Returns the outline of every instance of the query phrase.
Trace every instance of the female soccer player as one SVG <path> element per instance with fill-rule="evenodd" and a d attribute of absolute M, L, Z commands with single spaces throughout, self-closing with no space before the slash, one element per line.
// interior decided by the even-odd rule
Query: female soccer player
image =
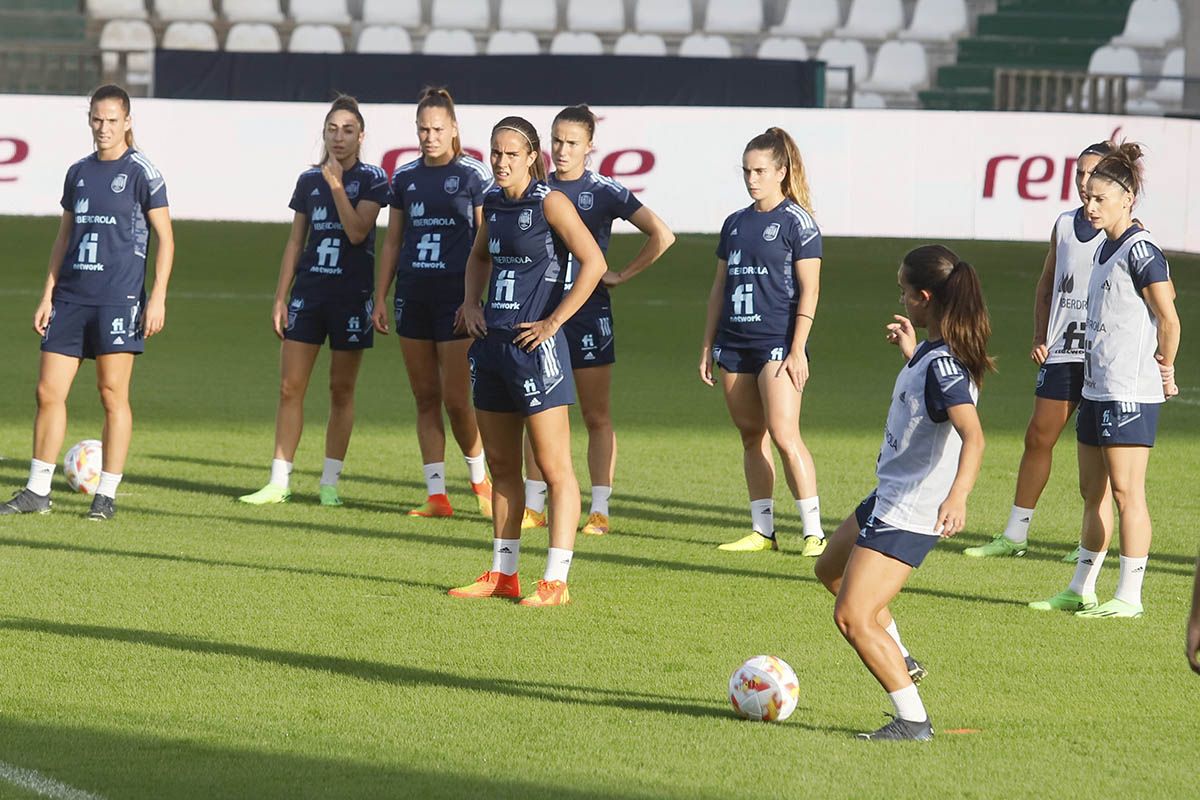
<path fill-rule="evenodd" d="M 422 157 L 399 167 L 391 177 L 391 208 L 375 289 L 374 326 L 382 333 L 388 333 L 387 289 L 396 276 L 394 309 L 397 333 L 417 411 L 417 434 L 428 495 L 426 503 L 408 512 L 415 517 L 447 517 L 454 513 L 446 491 L 445 442 L 442 407 L 446 409 L 454 435 L 467 463 L 471 484 L 482 514 L 491 516 L 491 494 L 477 422 L 470 402 L 467 351 L 472 340 L 454 330 L 454 314 L 463 303 L 465 265 L 481 219 L 483 196 L 491 181 L 486 166 L 462 152 L 453 99 L 445 88 L 425 88 L 418 100 L 416 122 Z"/>
<path fill-rule="evenodd" d="M 994 368 L 986 349 L 991 324 L 976 271 L 943 245 L 927 245 L 908 252 L 899 269 L 898 280 L 907 317 L 897 315 L 887 327 L 887 340 L 898 346 L 906 362 L 895 382 L 876 470 L 878 486 L 838 528 L 814 569 L 818 578 L 836 597 L 834 616 L 838 628 L 893 701 L 896 713 L 893 721 L 874 732 L 858 735 L 869 740 L 930 740 L 934 732 L 913 680 L 924 674 L 903 648 L 888 606 L 940 537 L 955 536 L 965 525 L 967 499 L 978 475 L 985 442 L 975 405 L 985 372 Z M 926 328 L 928 338 L 918 345 L 914 328 Z"/>
<path fill-rule="evenodd" d="M 165 184 L 161 174 L 134 145 L 129 95 L 117 85 L 103 85 L 92 94 L 88 116 L 95 152 L 72 165 L 67 171 L 61 202 L 63 213 L 50 256 L 45 291 L 33 317 L 33 328 L 42 338 L 32 461 L 28 485 L 0 508 L 0 515 L 51 511 L 51 481 L 67 427 L 66 400 L 82 360 L 95 359 L 99 392 L 105 412 L 102 475 L 87 518 L 99 521 L 114 518 L 116 491 L 123 475 L 132 432 L 129 388 L 135 355 L 144 352 L 144 341 L 164 328 L 166 294 L 173 263 L 174 245 Z M 144 290 L 150 228 L 157 237 L 154 284 L 148 302 Z"/>
<path fill-rule="evenodd" d="M 1160 405 L 1178 392 L 1174 376 L 1174 363 L 1180 340 L 1180 326 L 1174 303 L 1175 292 L 1166 259 L 1150 234 L 1132 219 L 1132 209 L 1144 184 L 1140 145 L 1125 142 L 1097 164 L 1087 184 L 1086 213 L 1093 226 L 1105 233 L 1105 241 L 1097 252 L 1088 289 L 1083 390 L 1077 422 L 1081 490 L 1084 497 L 1084 524 L 1080 557 L 1068 588 L 1050 599 L 1029 604 L 1037 610 L 1068 610 L 1083 618 L 1131 618 L 1143 615 L 1142 588 L 1152 531 L 1144 486 L 1150 450 L 1155 441 Z M 1109 545 L 1112 529 L 1101 524 L 1102 507 L 1109 503 L 1109 485 L 1119 513 L 1120 573 L 1114 598 L 1097 605 L 1096 581 Z"/>
<path fill-rule="evenodd" d="M 483 221 L 467 264 L 465 300 L 458 315 L 458 327 L 476 339 L 470 350 L 474 403 L 493 480 L 493 566 L 471 585 L 450 590 L 450 596 L 468 598 L 520 596 L 517 566 L 524 505 L 521 476 L 523 431 L 528 433 L 537 465 L 549 485 L 550 523 L 547 567 L 535 593 L 520 602 L 529 606 L 563 605 L 570 601 L 567 582 L 580 506 L 580 491 L 572 468 L 568 407 L 574 400 L 573 375 L 562 367 L 567 347 L 563 326 L 580 308 L 608 269 L 603 253 L 567 197 L 546 184 L 538 134 L 530 123 L 519 117 L 505 117 L 492 130 L 490 159 L 496 185 L 485 197 Z M 566 291 L 562 280 L 569 253 L 578 267 L 573 286 Z M 489 288 L 486 306 L 479 305 L 485 285 Z"/>
<path fill-rule="evenodd" d="M 724 551 L 778 550 L 773 512 L 774 464 L 770 446 L 773 441 L 783 460 L 785 475 L 803 522 L 803 556 L 818 556 L 825 548 L 813 460 L 799 433 L 802 392 L 809 375 L 806 348 L 818 302 L 822 239 L 813 217 L 804 166 L 794 140 L 783 130 L 774 126 L 747 143 L 742 160 L 744 181 L 753 204 L 730 215 L 723 225 L 717 250 L 718 266 L 709 299 L 699 370 L 702 381 L 712 387 L 714 359 L 723 372 L 721 381 L 729 413 L 742 438 L 753 531 L 742 539 L 719 546 Z"/>
<path fill-rule="evenodd" d="M 614 219 L 627 219 L 648 237 L 640 250 L 623 270 L 607 272 L 582 308 L 564 326 L 581 411 L 588 434 L 588 462 L 592 496 L 590 512 L 582 533 L 603 536 L 610 530 L 609 501 L 612 493 L 617 450 L 610 409 L 612 366 L 615 361 L 614 329 L 609 290 L 626 282 L 656 262 L 675 241 L 674 235 L 662 220 L 619 183 L 586 169 L 586 159 L 592 148 L 597 118 L 585 104 L 564 108 L 553 121 L 551 149 L 555 170 L 547 179 L 548 185 L 568 196 L 603 252 L 607 253 Z M 527 447 L 526 456 L 526 508 L 523 528 L 545 527 L 546 485 Z M 566 289 L 571 289 L 575 262 L 568 256 L 565 278 Z"/>
<path fill-rule="evenodd" d="M 324 465 L 318 497 L 322 506 L 342 506 L 337 489 L 354 422 L 354 392 L 363 354 L 374 343 L 371 326 L 375 228 L 379 210 L 388 200 L 388 180 L 382 169 L 358 160 L 366 126 L 354 97 L 338 96 L 326 116 L 323 131 L 325 151 L 321 164 L 300 174 L 289 207 L 295 212 L 291 231 L 283 253 L 272 316 L 274 332 L 281 340 L 281 382 L 276 424 L 275 447 L 269 483 L 257 492 L 240 497 L 241 502 L 257 505 L 286 502 L 291 496 L 290 473 L 303 428 L 303 401 L 317 356 L 327 337 L 330 345 L 330 414 L 327 428 Z"/>
<path fill-rule="evenodd" d="M 1032 360 L 1040 366 L 1037 376 L 1034 410 L 1025 433 L 1025 447 L 1019 468 L 1014 502 L 1004 531 L 987 544 L 965 549 L 966 556 L 976 557 L 1022 556 L 1026 553 L 1028 532 L 1034 511 L 1050 475 L 1054 445 L 1080 402 L 1083 380 L 1084 338 L 1087 291 L 1093 258 L 1103 239 L 1087 218 L 1084 209 L 1086 183 L 1097 163 L 1112 151 L 1112 142 L 1099 142 L 1086 147 L 1076 160 L 1075 179 L 1081 207 L 1061 214 L 1054 225 L 1046 258 L 1035 296 Z M 1112 526 L 1111 503 L 1104 503 L 1100 521 L 1108 531 Z M 1063 560 L 1073 562 L 1078 556 L 1078 548 Z"/>

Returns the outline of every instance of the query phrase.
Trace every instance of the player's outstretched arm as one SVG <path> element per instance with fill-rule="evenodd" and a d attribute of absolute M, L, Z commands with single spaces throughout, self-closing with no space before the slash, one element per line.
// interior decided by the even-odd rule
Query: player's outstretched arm
<path fill-rule="evenodd" d="M 69 210 L 64 210 L 60 221 L 60 225 L 50 253 L 45 286 L 43 295 L 35 311 L 33 322 L 33 329 L 40 336 L 44 336 L 51 316 L 53 292 L 57 283 L 58 274 L 72 234 L 74 222 L 73 213 Z"/>
<path fill-rule="evenodd" d="M 296 211 L 281 261 L 280 271 L 273 305 L 272 318 L 273 330 L 278 338 L 283 339 L 287 323 L 287 300 L 293 282 L 308 226 L 308 217 L 304 214 Z"/>
<path fill-rule="evenodd" d="M 165 325 L 166 298 L 169 281 L 172 273 L 175 247 L 173 236 L 173 230 L 168 207 L 164 206 L 149 210 L 147 217 L 157 239 L 154 283 L 147 304 L 144 320 L 144 332 L 147 339 L 161 331 Z"/>
<path fill-rule="evenodd" d="M 652 265 L 674 244 L 676 237 L 664 221 L 646 206 L 642 206 L 628 220 L 647 236 L 640 250 L 624 269 L 617 272 L 610 270 L 603 275 L 602 280 L 605 286 L 611 288 L 626 282 Z"/>
<path fill-rule="evenodd" d="M 946 498 L 939 508 L 936 528 L 942 537 L 950 537 L 961 531 L 965 527 L 967 499 L 977 479 L 981 466 L 985 443 L 984 437 L 976 406 L 970 403 L 963 403 L 947 408 L 948 419 L 963 440 L 955 479 Z"/>

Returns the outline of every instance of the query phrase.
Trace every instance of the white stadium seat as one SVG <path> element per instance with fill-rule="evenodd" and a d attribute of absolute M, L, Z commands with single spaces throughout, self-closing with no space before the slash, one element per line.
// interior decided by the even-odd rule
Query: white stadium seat
<path fill-rule="evenodd" d="M 757 52 L 757 58 L 771 60 L 807 60 L 809 56 L 807 46 L 802 39 L 794 37 L 788 37 L 770 36 L 762 41 Z"/>
<path fill-rule="evenodd" d="M 859 85 L 865 92 L 895 93 L 910 93 L 927 85 L 929 77 L 929 65 L 923 45 L 915 42 L 886 41 L 876 54 L 873 72 L 870 78 Z"/>
<path fill-rule="evenodd" d="M 1158 82 L 1156 86 L 1147 93 L 1146 97 L 1150 100 L 1169 105 L 1179 106 L 1182 102 L 1184 87 L 1183 80 L 1163 80 Z M 1185 51 L 1183 47 L 1176 47 L 1168 53 L 1162 65 L 1161 75 L 1165 78 L 1170 77 L 1183 77 L 1185 73 Z"/>
<path fill-rule="evenodd" d="M 337 25 L 349 25 L 352 20 L 348 9 L 346 0 L 290 0 L 288 7 L 289 16 L 298 23 L 327 23 Z"/>
<path fill-rule="evenodd" d="M 1141 65 L 1137 51 L 1130 47 L 1106 45 L 1094 51 L 1089 61 L 1087 71 L 1090 74 L 1129 75 L 1137 75 L 1141 73 Z M 1134 96 L 1141 94 L 1143 87 L 1142 80 L 1135 78 L 1131 78 L 1126 83 L 1127 95 Z"/>
<path fill-rule="evenodd" d="M 567 11 L 567 29 L 574 32 L 619 33 L 625 31 L 625 14 L 622 0 L 568 0 Z"/>
<path fill-rule="evenodd" d="M 278 32 L 273 25 L 262 23 L 235 23 L 228 31 L 224 50 L 234 52 L 281 52 L 282 46 Z M 226 7 L 230 4 L 227 0 Z"/>
<path fill-rule="evenodd" d="M 1148 48 L 1161 47 L 1180 38 L 1181 28 L 1181 17 L 1180 10 L 1175 0 L 1134 0 L 1129 10 L 1123 33 L 1112 40 L 1112 44 L 1117 45 Z"/>
<path fill-rule="evenodd" d="M 284 18 L 280 8 L 280 0 L 222 0 L 222 14 L 229 22 L 282 22 Z"/>
<path fill-rule="evenodd" d="M 935 42 L 949 42 L 966 33 L 968 29 L 968 14 L 965 0 L 918 0 L 910 27 L 900 32 L 899 38 L 909 40 Z"/>
<path fill-rule="evenodd" d="M 163 20 L 168 22 L 179 21 L 194 21 L 211 22 L 216 19 L 212 0 L 155 0 L 154 5 L 155 13 Z"/>
<path fill-rule="evenodd" d="M 603 46 L 601 40 L 596 34 L 589 32 L 576 32 L 564 31 L 557 34 L 550 43 L 549 53 L 555 55 L 603 55 Z"/>
<path fill-rule="evenodd" d="M 478 51 L 475 37 L 469 31 L 462 29 L 433 29 L 427 35 L 422 46 L 423 54 L 468 56 L 476 55 Z"/>
<path fill-rule="evenodd" d="M 161 43 L 162 49 L 213 51 L 219 50 L 218 38 L 212 25 L 206 22 L 177 21 L 169 24 L 164 32 Z"/>
<path fill-rule="evenodd" d="M 827 37 L 840 23 L 840 9 L 838 0 L 789 0 L 781 24 L 772 27 L 771 32 L 778 35 L 791 35 L 819 39 Z"/>
<path fill-rule="evenodd" d="M 365 53 L 407 54 L 413 51 L 411 38 L 407 30 L 401 26 L 391 25 L 371 25 L 363 28 L 359 36 L 356 47 L 356 52 Z"/>
<path fill-rule="evenodd" d="M 99 19 L 146 19 L 147 13 L 144 0 L 87 0 L 86 9 L 88 16 Z"/>
<path fill-rule="evenodd" d="M 763 9 L 762 0 L 708 0 L 704 26 L 704 32 L 722 34 L 751 34 L 760 32 L 763 27 Z"/>
<path fill-rule="evenodd" d="M 288 52 L 311 53 L 342 53 L 345 49 L 345 45 L 342 35 L 334 26 L 326 24 L 302 24 L 295 27 L 289 40 L 288 47 Z"/>
<path fill-rule="evenodd" d="M 640 33 L 673 34 L 687 34 L 693 31 L 693 13 L 691 0 L 638 0 L 634 14 L 634 29 Z"/>
<path fill-rule="evenodd" d="M 827 39 L 820 46 L 816 58 L 825 62 L 830 66 L 853 68 L 855 84 L 860 83 L 868 78 L 869 61 L 866 46 L 859 40 Z M 848 81 L 845 71 L 829 71 L 826 76 L 826 86 L 829 90 L 843 92 L 847 91 Z"/>
<path fill-rule="evenodd" d="M 873 40 L 887 39 L 899 31 L 903 25 L 903 13 L 902 0 L 853 0 L 845 26 L 835 31 L 834 35 L 839 38 L 853 38 Z"/>
<path fill-rule="evenodd" d="M 152 50 L 157 46 L 154 33 L 148 22 L 140 20 L 113 20 L 106 23 L 101 32 L 99 45 L 102 50 L 115 51 L 147 51 Z"/>
<path fill-rule="evenodd" d="M 537 32 L 554 32 L 558 26 L 558 11 L 556 0 L 501 0 L 499 12 L 499 28 L 507 30 L 527 30 Z"/>
<path fill-rule="evenodd" d="M 614 45 L 613 54 L 627 56 L 667 56 L 667 50 L 666 43 L 659 35 L 628 32 L 619 36 Z"/>
<path fill-rule="evenodd" d="M 492 33 L 488 40 L 485 50 L 487 55 L 537 55 L 540 51 L 539 43 L 535 34 L 529 31 L 498 30 Z"/>
<path fill-rule="evenodd" d="M 398 25 L 413 29 L 421 26 L 421 0 L 364 0 L 362 10 L 362 20 L 365 25 Z"/>
<path fill-rule="evenodd" d="M 476 31 L 485 31 L 491 28 L 490 10 L 488 0 L 433 0 L 431 25 L 435 28 L 450 29 L 464 29 Z"/>
<path fill-rule="evenodd" d="M 682 57 L 721 58 L 731 58 L 733 54 L 730 42 L 724 36 L 696 33 L 684 38 L 680 44 L 678 55 Z"/>

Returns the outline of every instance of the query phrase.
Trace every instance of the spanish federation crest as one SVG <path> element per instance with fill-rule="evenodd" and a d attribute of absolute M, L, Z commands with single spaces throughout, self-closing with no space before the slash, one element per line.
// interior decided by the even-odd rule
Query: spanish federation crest
<path fill-rule="evenodd" d="M 360 181 L 351 181 L 350 183 L 346 184 L 345 189 L 348 199 L 354 199 L 359 194 L 360 188 Z"/>
<path fill-rule="evenodd" d="M 123 192 L 126 187 L 128 177 L 126 173 L 120 173 L 114 177 L 110 185 L 112 192 L 117 193 Z"/>
<path fill-rule="evenodd" d="M 460 177 L 457 175 L 451 175 L 445 179 L 443 186 L 446 193 L 451 194 L 457 193 L 460 187 Z"/>
<path fill-rule="evenodd" d="M 778 236 L 780 229 L 780 223 L 772 223 L 766 227 L 763 233 L 763 237 L 765 241 L 774 241 Z"/>
<path fill-rule="evenodd" d="M 522 210 L 518 220 L 518 225 L 520 229 L 526 231 L 530 229 L 532 225 L 532 221 L 533 213 L 532 209 L 527 208 Z"/>
<path fill-rule="evenodd" d="M 582 210 L 586 211 L 593 208 L 594 200 L 593 194 L 589 191 L 584 191 L 579 194 L 578 199 L 578 207 Z"/>

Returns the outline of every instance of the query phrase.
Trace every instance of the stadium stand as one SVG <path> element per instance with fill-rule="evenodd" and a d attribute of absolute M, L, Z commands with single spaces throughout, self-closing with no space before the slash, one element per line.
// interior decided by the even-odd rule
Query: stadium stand
<path fill-rule="evenodd" d="M 148 15 L 143 0 L 87 0 L 86 9 L 89 16 L 96 19 L 111 20 L 145 19 Z"/>
<path fill-rule="evenodd" d="M 563 31 L 555 35 L 549 47 L 549 53 L 555 55 L 600 55 L 604 53 L 603 44 L 598 35 L 592 32 L 581 32 Z"/>
<path fill-rule="evenodd" d="M 222 0 L 222 15 L 231 22 L 248 22 L 281 23 L 284 19 L 279 0 Z"/>
<path fill-rule="evenodd" d="M 161 20 L 165 22 L 206 22 L 211 23 L 217 19 L 212 0 L 154 0 L 154 13 Z"/>
<path fill-rule="evenodd" d="M 288 7 L 288 15 L 297 23 L 323 23 L 346 26 L 350 25 L 352 19 L 347 5 L 346 0 L 289 0 Z"/>
<path fill-rule="evenodd" d="M 433 28 L 448 29 L 465 29 L 471 31 L 486 31 L 491 29 L 491 18 L 488 0 L 433 0 L 431 22 Z"/>
<path fill-rule="evenodd" d="M 838 0 L 788 0 L 781 22 L 770 29 L 774 35 L 789 35 L 818 40 L 826 38 L 841 24 L 841 13 Z"/>
<path fill-rule="evenodd" d="M 826 39 L 817 51 L 817 59 L 825 62 L 830 66 L 851 68 L 855 81 L 861 81 L 868 75 L 869 61 L 867 49 L 861 41 L 850 39 Z M 846 94 L 849 89 L 849 78 L 845 72 L 840 70 L 827 73 L 826 80 L 826 90 L 833 93 Z"/>
<path fill-rule="evenodd" d="M 165 30 L 161 41 L 161 48 L 168 49 L 210 51 L 215 51 L 219 49 L 219 42 L 215 29 L 209 23 L 201 21 L 174 21 L 169 24 Z"/>
<path fill-rule="evenodd" d="M 367 25 L 394 25 L 414 29 L 422 25 L 420 0 L 363 0 L 362 13 L 362 22 Z"/>
<path fill-rule="evenodd" d="M 625 10 L 621 0 L 568 0 L 567 11 L 567 28 L 574 32 L 585 32 L 619 34 L 625 30 Z"/>
<path fill-rule="evenodd" d="M 763 30 L 763 4 L 758 0 L 747 2 L 743 0 L 708 0 L 705 9 L 704 31 L 713 34 L 736 35 L 740 34 L 745 35 L 756 34 Z"/>
<path fill-rule="evenodd" d="M 1175 0 L 1135 0 L 1130 7 L 1123 32 L 1112 40 L 1113 45 L 1140 48 L 1162 48 L 1168 44 L 1179 40 L 1181 31 L 1181 17 L 1180 10 Z"/>
<path fill-rule="evenodd" d="M 355 48 L 358 53 L 393 54 L 407 54 L 413 52 L 413 44 L 408 30 L 398 25 L 372 25 L 362 28 Z"/>
<path fill-rule="evenodd" d="M 668 55 L 667 46 L 663 38 L 657 34 L 628 32 L 618 37 L 613 48 L 613 55 L 644 56 L 650 56 L 660 57 Z"/>
<path fill-rule="evenodd" d="M 541 51 L 536 35 L 530 31 L 496 30 L 489 38 L 485 50 L 486 55 L 536 55 Z"/>
<path fill-rule="evenodd" d="M 903 6 L 901 0 L 853 0 L 845 25 L 834 31 L 834 35 L 841 38 L 882 41 L 898 33 L 903 28 Z"/>
<path fill-rule="evenodd" d="M 282 48 L 281 38 L 277 30 L 274 26 L 265 23 L 249 22 L 243 22 L 232 25 L 228 32 L 224 49 L 228 51 L 239 52 L 280 52 Z"/>
<path fill-rule="evenodd" d="M 880 48 L 875 58 L 874 68 L 869 79 L 860 84 L 863 91 L 897 98 L 888 106 L 898 106 L 908 97 L 912 97 L 915 91 L 926 86 L 928 82 L 928 64 L 925 51 L 918 42 L 887 41 Z"/>
<path fill-rule="evenodd" d="M 467 56 L 476 55 L 478 51 L 476 39 L 470 31 L 460 28 L 455 29 L 434 29 L 427 34 L 422 45 L 422 53 L 429 54 Z"/>
<path fill-rule="evenodd" d="M 693 31 L 693 10 L 690 0 L 638 0 L 634 13 L 634 30 L 639 33 L 685 35 Z"/>
<path fill-rule="evenodd" d="M 555 0 L 501 0 L 499 11 L 499 27 L 503 30 L 525 30 L 537 33 L 552 33 L 558 29 L 558 8 Z"/>
<path fill-rule="evenodd" d="M 678 55 L 682 57 L 717 58 L 733 58 L 732 46 L 726 37 L 713 34 L 693 33 L 683 39 L 679 46 Z"/>
<path fill-rule="evenodd" d="M 770 36 L 762 40 L 755 56 L 760 59 L 799 60 L 807 60 L 809 55 L 807 46 L 803 39 L 795 37 L 779 36 Z"/>
<path fill-rule="evenodd" d="M 345 51 L 345 45 L 342 35 L 337 28 L 329 24 L 300 24 L 293 30 L 288 42 L 288 51 L 296 53 L 300 52 L 309 53 L 341 53 Z"/>
<path fill-rule="evenodd" d="M 899 38 L 903 39 L 935 43 L 951 41 L 967 32 L 969 22 L 967 6 L 965 0 L 917 0 L 912 19 L 908 28 L 899 32 Z"/>

